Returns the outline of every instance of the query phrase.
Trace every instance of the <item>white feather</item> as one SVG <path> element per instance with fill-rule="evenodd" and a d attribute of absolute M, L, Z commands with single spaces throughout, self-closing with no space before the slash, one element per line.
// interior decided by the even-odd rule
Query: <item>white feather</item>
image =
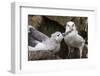
<path fill-rule="evenodd" d="M 70 21 L 66 23 L 66 28 L 65 33 L 71 30 L 74 30 L 72 31 L 68 34 L 64 36 L 64 40 L 65 42 L 68 46 L 70 48 L 70 47 L 79 48 L 80 52 L 80 59 L 82 55 L 82 51 L 85 43 L 85 40 L 79 35 L 77 30 L 76 29 L 75 23 L 71 21 Z M 68 51 L 70 52 L 71 50 Z"/>
<path fill-rule="evenodd" d="M 50 39 L 49 37 L 48 39 L 44 41 L 39 43 L 34 47 L 29 46 L 29 51 L 52 51 L 54 53 L 58 52 L 60 49 L 60 42 L 62 41 L 63 37 L 61 33 L 60 32 L 56 32 L 52 34 Z"/>

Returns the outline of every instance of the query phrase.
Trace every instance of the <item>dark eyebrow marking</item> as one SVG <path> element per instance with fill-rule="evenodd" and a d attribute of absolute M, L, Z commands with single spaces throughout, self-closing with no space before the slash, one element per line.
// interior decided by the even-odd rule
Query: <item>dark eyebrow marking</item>
<path fill-rule="evenodd" d="M 66 25 L 69 27 L 69 24 Z"/>
<path fill-rule="evenodd" d="M 59 36 L 61 34 L 56 35 Z"/>
<path fill-rule="evenodd" d="M 73 23 L 72 28 L 74 25 Z"/>

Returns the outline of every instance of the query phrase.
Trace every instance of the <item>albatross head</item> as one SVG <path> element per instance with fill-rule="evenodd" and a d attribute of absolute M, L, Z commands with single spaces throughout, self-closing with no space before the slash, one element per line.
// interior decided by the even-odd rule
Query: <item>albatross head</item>
<path fill-rule="evenodd" d="M 62 32 L 58 32 L 58 31 L 54 33 L 51 35 L 51 39 L 52 38 L 55 40 L 57 40 L 55 41 L 60 43 L 62 41 L 63 37 L 64 36 L 60 33 Z"/>
<path fill-rule="evenodd" d="M 66 32 L 67 32 L 71 30 L 76 30 L 76 27 L 74 22 L 72 21 L 68 21 L 70 22 L 66 22 Z"/>

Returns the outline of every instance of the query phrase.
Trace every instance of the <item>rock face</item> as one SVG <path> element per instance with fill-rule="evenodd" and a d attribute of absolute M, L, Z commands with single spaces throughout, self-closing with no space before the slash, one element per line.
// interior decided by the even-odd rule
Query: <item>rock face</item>
<path fill-rule="evenodd" d="M 50 37 L 51 34 L 57 31 L 59 31 L 63 33 L 64 31 L 65 33 L 65 23 L 68 21 L 74 21 L 76 25 L 77 29 L 79 33 L 85 40 L 88 45 L 88 21 L 87 23 L 88 18 L 86 17 L 79 17 L 63 16 L 41 16 L 33 15 L 29 15 L 28 18 L 28 24 L 34 26 L 36 29 Z M 59 52 L 55 55 L 51 53 L 45 52 L 29 52 L 28 55 L 28 60 L 38 60 L 53 59 L 64 59 L 68 58 L 68 48 L 63 39 L 61 43 L 61 48 Z M 73 50 L 78 50 L 72 53 L 72 58 L 79 58 L 79 52 L 77 51 L 80 51 L 76 48 Z M 83 53 L 83 58 L 86 58 L 86 55 L 88 51 L 88 49 L 84 48 L 85 51 Z"/>
<path fill-rule="evenodd" d="M 48 60 L 49 59 L 49 60 L 53 60 L 53 59 L 61 59 L 59 56 L 55 55 L 52 53 L 51 52 L 42 51 L 41 49 L 40 51 L 30 51 L 28 52 L 28 61 L 31 61 L 31 60 Z M 41 52 L 42 51 L 42 52 Z"/>

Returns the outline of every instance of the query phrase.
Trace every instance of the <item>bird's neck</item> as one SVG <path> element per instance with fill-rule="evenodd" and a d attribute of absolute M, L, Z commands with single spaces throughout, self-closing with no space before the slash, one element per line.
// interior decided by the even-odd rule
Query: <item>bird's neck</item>
<path fill-rule="evenodd" d="M 60 43 L 62 41 L 57 40 L 53 37 L 52 37 L 49 39 L 55 43 Z"/>

